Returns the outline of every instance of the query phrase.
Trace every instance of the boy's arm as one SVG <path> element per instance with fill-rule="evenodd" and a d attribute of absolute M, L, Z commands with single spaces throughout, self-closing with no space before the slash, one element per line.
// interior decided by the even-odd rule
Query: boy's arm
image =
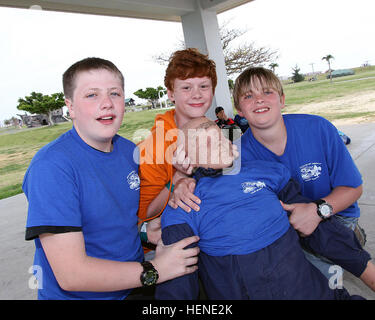
<path fill-rule="evenodd" d="M 165 185 L 156 196 L 149 204 L 147 208 L 147 218 L 150 218 L 157 215 L 162 212 L 162 211 L 167 204 L 170 195 L 173 196 L 174 192 L 174 190 L 169 191 L 168 187 Z M 172 181 L 174 188 L 176 188 L 181 180 L 185 180 L 187 177 L 185 174 L 179 171 L 176 171 L 173 176 Z"/>
<path fill-rule="evenodd" d="M 283 207 L 285 210 L 290 212 L 290 222 L 296 230 L 297 230 L 304 236 L 310 235 L 317 227 L 322 220 L 317 214 L 317 205 L 307 198 L 301 195 L 298 183 L 291 179 L 283 190 L 279 194 L 279 198 L 283 203 Z M 333 206 L 333 215 L 345 209 L 353 203 L 358 200 L 362 192 L 362 186 L 355 188 L 341 186 L 333 189 L 333 191 L 327 196 L 323 198 L 323 199 Z"/>
<path fill-rule="evenodd" d="M 133 288 L 141 286 L 140 278 L 143 268 L 139 262 L 124 262 L 95 258 L 86 255 L 83 232 L 69 232 L 58 234 L 41 234 L 39 237 L 49 263 L 59 284 L 64 290 L 73 291 L 91 291 L 100 292 L 113 291 Z M 183 249 L 199 239 L 196 237 L 190 237 L 174 244 L 170 246 L 166 246 L 160 241 L 156 249 L 156 256 L 151 262 L 159 274 L 159 283 L 196 271 L 197 267 L 192 265 L 196 264 L 199 248 Z"/>
<path fill-rule="evenodd" d="M 143 269 L 139 262 L 130 262 L 126 263 L 94 258 L 86 255 L 84 240 L 82 232 L 70 232 L 58 234 L 41 234 L 39 237 L 44 251 L 58 283 L 63 290 L 72 291 L 93 291 L 100 292 L 120 290 L 142 286 L 139 277 L 129 277 L 129 272 L 135 275 L 140 275 Z"/>
<path fill-rule="evenodd" d="M 146 210 L 146 217 L 144 218 L 151 218 L 158 215 L 160 213 L 161 213 L 168 200 L 169 195 L 169 191 L 170 190 L 165 187 L 163 187 L 160 192 L 149 204 Z"/>
<path fill-rule="evenodd" d="M 182 208 L 186 212 L 190 212 L 192 207 L 196 211 L 200 210 L 197 204 L 201 201 L 194 195 L 194 191 L 196 183 L 194 179 L 189 176 L 192 174 L 194 168 L 191 164 L 191 160 L 187 155 L 184 149 L 182 144 L 179 144 L 174 154 L 173 159 L 173 167 L 177 170 L 175 175 L 173 178 L 173 192 L 172 192 L 168 203 L 172 208 L 177 209 L 178 207 Z"/>
<path fill-rule="evenodd" d="M 188 300 L 197 299 L 199 294 L 198 275 L 198 271 L 193 272 L 193 273 L 176 278 L 156 286 L 155 298 L 159 300 Z M 184 238 L 193 236 L 194 233 L 190 226 L 186 223 L 179 224 L 173 225 L 163 228 L 162 233 L 162 240 L 166 245 L 174 243 Z M 198 243 L 195 243 L 189 246 L 192 247 L 196 247 Z"/>
<path fill-rule="evenodd" d="M 360 198 L 363 190 L 362 184 L 359 187 L 355 188 L 343 186 L 339 186 L 333 189 L 330 194 L 322 198 L 332 206 L 333 210 L 333 215 L 347 208 Z M 312 201 L 312 200 L 299 194 L 300 190 L 297 181 L 291 180 L 294 182 L 289 182 L 287 186 L 281 191 L 279 195 L 279 199 L 285 203 L 291 204 L 294 203 L 307 203 Z M 291 188 L 297 188 L 293 193 Z M 284 200 L 283 197 L 288 197 Z"/>
<path fill-rule="evenodd" d="M 188 177 L 191 172 L 192 168 L 189 164 L 185 167 L 184 162 L 187 158 L 179 159 L 181 151 L 178 149 L 174 155 L 173 162 L 173 168 L 168 165 L 147 164 L 147 163 L 140 165 L 139 170 L 141 181 L 140 199 L 139 216 L 142 220 L 153 217 L 162 212 L 168 201 L 170 195 L 173 195 L 174 190 L 169 190 L 166 185 L 169 180 L 169 177 L 172 176 L 172 184 L 177 186 L 180 181 Z M 195 197 L 191 192 L 190 197 Z M 169 175 L 166 170 L 170 170 Z"/>
<path fill-rule="evenodd" d="M 332 206 L 333 210 L 333 214 L 343 211 L 359 199 L 362 194 L 363 190 L 362 184 L 356 188 L 343 186 L 339 186 L 334 188 L 331 193 L 322 198 Z"/>
<path fill-rule="evenodd" d="M 333 217 L 319 224 L 309 236 L 300 237 L 301 244 L 305 247 L 329 259 L 354 275 L 359 277 L 367 267 L 367 263 L 371 258 L 369 254 L 361 246 L 354 232 L 341 223 L 334 217 Z M 295 180 L 291 179 L 281 191 L 278 195 L 280 200 L 286 203 L 291 203 L 296 206 L 300 201 L 301 205 L 308 204 L 311 200 L 301 195 L 299 185 Z M 315 207 L 315 216 L 316 214 L 316 205 L 313 203 Z M 288 206 L 282 205 L 287 210 Z"/>

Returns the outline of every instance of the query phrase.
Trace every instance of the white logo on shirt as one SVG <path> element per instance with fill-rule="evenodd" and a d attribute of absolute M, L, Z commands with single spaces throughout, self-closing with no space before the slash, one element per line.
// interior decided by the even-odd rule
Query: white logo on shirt
<path fill-rule="evenodd" d="M 309 163 L 300 167 L 301 176 L 304 181 L 308 181 L 315 180 L 321 175 L 322 167 L 321 168 L 321 163 Z"/>
<path fill-rule="evenodd" d="M 132 170 L 127 177 L 127 181 L 129 185 L 130 189 L 135 190 L 133 189 L 138 190 L 140 187 L 140 179 L 136 171 Z"/>
<path fill-rule="evenodd" d="M 253 181 L 249 182 L 245 182 L 241 184 L 244 193 L 250 193 L 252 194 L 260 190 L 265 187 L 266 187 L 266 184 L 264 182 L 260 181 Z"/>

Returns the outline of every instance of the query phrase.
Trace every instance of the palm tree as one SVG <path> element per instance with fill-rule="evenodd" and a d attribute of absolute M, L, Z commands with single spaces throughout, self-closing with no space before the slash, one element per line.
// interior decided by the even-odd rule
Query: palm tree
<path fill-rule="evenodd" d="M 269 65 L 269 66 L 273 73 L 275 73 L 275 68 L 280 66 L 276 63 L 272 63 L 270 64 Z"/>
<path fill-rule="evenodd" d="M 335 59 L 334 58 L 331 54 L 328 54 L 328 55 L 322 58 L 322 60 L 326 60 L 328 64 L 329 68 L 330 81 L 332 82 L 332 73 L 330 61 L 331 59 Z"/>

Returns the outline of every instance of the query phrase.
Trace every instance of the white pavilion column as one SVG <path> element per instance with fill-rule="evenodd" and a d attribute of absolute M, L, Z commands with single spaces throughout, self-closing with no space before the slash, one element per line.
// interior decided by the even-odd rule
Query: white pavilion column
<path fill-rule="evenodd" d="M 221 106 L 224 108 L 225 112 L 228 117 L 233 117 L 233 111 L 230 93 L 226 71 L 222 46 L 220 38 L 218 22 L 216 12 L 201 8 L 200 1 L 196 1 L 197 5 L 197 10 L 181 17 L 186 48 L 196 48 L 201 52 L 209 55 L 210 59 L 215 60 L 218 81 L 213 102 L 206 115 L 211 119 L 216 119 L 215 110 L 216 106 Z"/>

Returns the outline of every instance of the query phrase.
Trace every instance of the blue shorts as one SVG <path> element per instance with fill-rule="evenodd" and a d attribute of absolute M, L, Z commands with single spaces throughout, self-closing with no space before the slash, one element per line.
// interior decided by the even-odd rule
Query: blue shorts
<path fill-rule="evenodd" d="M 268 300 L 290 300 L 294 299 L 313 300 L 323 299 L 330 300 L 352 299 L 361 298 L 357 296 L 351 297 L 345 289 L 331 289 L 328 281 L 317 268 L 307 261 L 301 248 L 298 235 L 291 226 L 284 235 L 272 244 L 258 251 L 244 255 L 210 256 L 201 251 L 199 258 L 199 275 L 209 299 L 224 300 L 230 299 L 235 300 L 255 299 Z M 175 279 L 156 286 L 156 299 L 197 299 L 198 289 L 198 272 Z M 169 244 L 175 242 L 192 234 L 187 223 L 164 228 L 162 234 L 164 244 Z"/>

